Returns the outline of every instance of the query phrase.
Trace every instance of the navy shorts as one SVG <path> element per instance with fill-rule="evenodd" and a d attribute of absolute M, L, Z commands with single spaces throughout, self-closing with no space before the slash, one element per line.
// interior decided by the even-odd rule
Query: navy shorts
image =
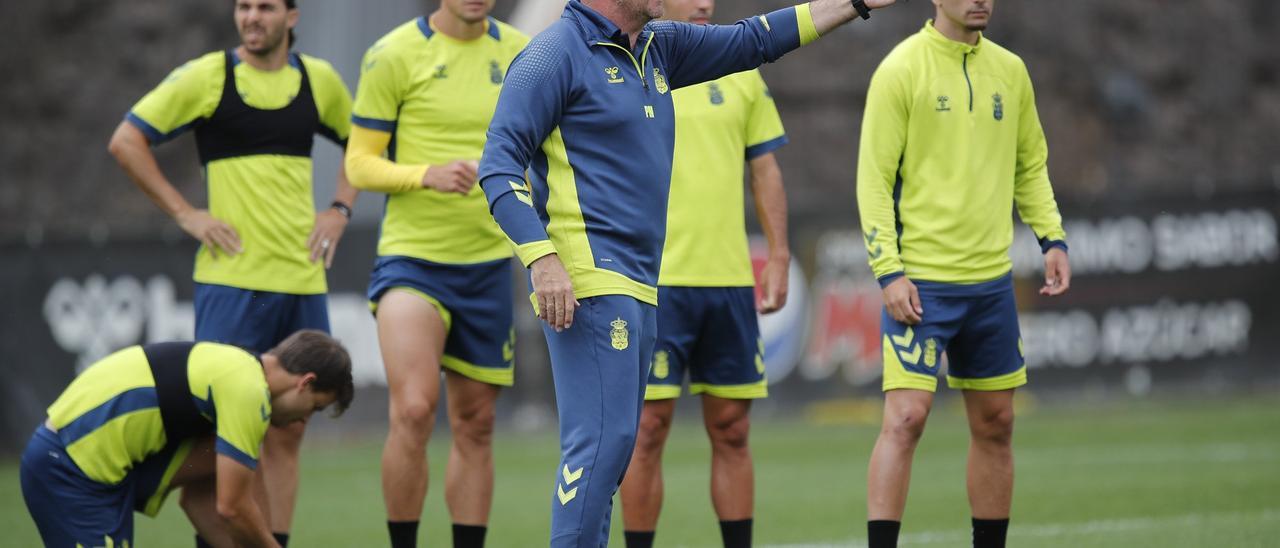
<path fill-rule="evenodd" d="M 704 393 L 721 398 L 740 399 L 762 398 L 768 396 L 762 346 L 756 313 L 754 287 L 683 287 L 659 286 L 658 335 L 646 391 L 646 400 L 677 398 L 680 394 L 682 382 L 687 371 L 690 381 L 690 393 Z"/>
<path fill-rule="evenodd" d="M 266 352 L 293 333 L 303 329 L 314 329 L 330 332 L 326 294 L 298 295 L 252 290 L 220 285 L 196 283 L 194 298 L 196 340 L 231 344 L 253 352 Z"/>
<path fill-rule="evenodd" d="M 171 488 L 168 482 L 191 449 L 193 440 L 182 440 L 136 464 L 120 484 L 110 485 L 96 481 L 85 475 L 68 454 L 63 439 L 42 424 L 29 441 L 21 458 L 20 481 L 23 498 L 46 546 L 124 546 L 132 544 L 134 510 L 155 517 Z"/>
<path fill-rule="evenodd" d="M 371 308 L 376 313 L 377 303 L 388 290 L 397 289 L 415 294 L 434 306 L 441 315 L 447 334 L 440 365 L 474 380 L 500 386 L 511 386 L 514 382 L 513 276 L 509 259 L 473 264 L 444 264 L 400 256 L 378 257 L 372 273 L 368 293 Z"/>
<path fill-rule="evenodd" d="M 882 311 L 882 339 L 884 366 L 883 387 L 885 391 L 896 389 L 936 390 L 940 358 L 944 351 L 947 358 L 947 379 L 949 387 L 968 390 L 997 391 L 1015 388 L 1027 383 L 1011 275 L 977 284 L 960 284 L 913 281 L 919 292 L 924 313 L 920 324 L 910 326 L 897 322 L 886 311 Z"/>

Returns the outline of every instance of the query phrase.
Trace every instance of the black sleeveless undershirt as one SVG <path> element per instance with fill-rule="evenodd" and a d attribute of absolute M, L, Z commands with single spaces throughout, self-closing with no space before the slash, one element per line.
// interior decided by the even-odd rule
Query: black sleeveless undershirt
<path fill-rule="evenodd" d="M 225 79 L 220 102 L 211 117 L 198 125 L 194 130 L 200 162 L 205 165 L 216 160 L 262 154 L 310 157 L 315 133 L 320 129 L 320 121 L 305 65 L 297 54 L 291 53 L 291 59 L 301 74 L 299 89 L 293 100 L 284 108 L 269 110 L 253 108 L 244 103 L 237 89 L 234 68 L 236 61 L 234 50 L 226 50 L 225 55 Z"/>

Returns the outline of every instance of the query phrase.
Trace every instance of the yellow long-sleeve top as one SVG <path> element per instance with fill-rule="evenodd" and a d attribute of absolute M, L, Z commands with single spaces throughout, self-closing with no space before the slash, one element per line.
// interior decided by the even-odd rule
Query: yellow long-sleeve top
<path fill-rule="evenodd" d="M 346 155 L 347 175 L 355 188 L 388 193 L 378 244 L 378 256 L 406 256 L 442 264 L 474 264 L 509 258 L 513 251 L 510 243 L 491 216 L 483 191 L 477 186 L 465 195 L 421 187 L 428 166 L 445 164 L 457 160 L 479 160 L 485 143 L 485 134 L 512 59 L 529 40 L 516 29 L 489 17 L 484 35 L 466 42 L 436 31 L 425 16 L 402 24 L 379 40 L 366 52 L 352 114 L 352 132 Z"/>
<path fill-rule="evenodd" d="M 976 46 L 950 40 L 935 29 L 930 20 L 921 31 L 900 43 L 883 61 L 872 77 L 863 121 L 858 166 L 857 193 L 861 224 L 872 270 L 883 286 L 904 274 L 913 280 L 967 284 L 997 279 L 1012 270 L 1008 251 L 1013 239 L 1012 211 L 1015 205 L 1022 220 L 1032 228 L 1045 251 L 1054 246 L 1066 249 L 1065 236 L 1047 172 L 1047 145 L 1038 116 L 1032 84 L 1021 58 L 982 36 Z"/>

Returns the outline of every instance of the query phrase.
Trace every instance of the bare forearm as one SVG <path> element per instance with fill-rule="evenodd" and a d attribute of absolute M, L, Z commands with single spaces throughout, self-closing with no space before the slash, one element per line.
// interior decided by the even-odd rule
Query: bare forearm
<path fill-rule="evenodd" d="M 344 161 L 339 163 L 337 179 L 337 188 L 334 196 L 334 200 L 345 204 L 349 207 L 354 207 L 356 201 L 358 196 L 358 189 L 351 185 L 346 173 L 346 162 Z"/>
<path fill-rule="evenodd" d="M 246 498 L 240 505 L 229 511 L 225 508 L 220 508 L 219 512 L 228 526 L 228 530 L 238 546 L 257 548 L 274 548 L 278 545 L 271 533 L 265 518 L 250 498 Z"/>
<path fill-rule="evenodd" d="M 752 190 L 757 216 L 769 245 L 769 259 L 774 260 L 790 260 L 787 223 L 787 202 L 780 169 L 772 153 L 750 160 Z"/>
<path fill-rule="evenodd" d="M 824 35 L 835 28 L 852 20 L 856 17 L 857 13 L 850 0 L 815 0 L 810 3 L 810 8 L 815 28 L 820 36 Z"/>
<path fill-rule="evenodd" d="M 125 172 L 139 189 L 143 191 L 149 198 L 167 214 L 173 217 L 192 208 L 190 204 L 165 177 L 149 147 L 146 137 L 128 122 L 124 122 L 118 127 L 109 144 L 109 151 L 115 158 Z"/>

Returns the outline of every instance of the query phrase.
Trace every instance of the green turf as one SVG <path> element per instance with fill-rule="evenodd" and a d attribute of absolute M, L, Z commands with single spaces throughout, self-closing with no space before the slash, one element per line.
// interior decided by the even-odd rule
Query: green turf
<path fill-rule="evenodd" d="M 1280 533 L 1280 400 L 1274 394 L 1194 403 L 1179 400 L 1028 409 L 1020 414 L 1016 436 L 1017 476 L 1011 546 L 1049 546 L 1275 546 Z M 797 421 L 755 424 L 752 439 L 757 471 L 756 545 L 858 545 L 863 531 L 865 467 L 876 428 L 865 424 L 818 426 Z M 378 475 L 380 439 L 355 441 L 308 440 L 294 537 L 296 546 L 385 546 L 385 533 Z M 903 534 L 903 545 L 966 546 L 968 515 L 964 484 L 965 428 L 955 402 L 938 406 L 918 453 Z M 498 477 L 488 545 L 492 547 L 546 545 L 549 508 L 557 449 L 553 434 L 501 434 L 496 443 Z M 707 443 L 697 421 L 691 416 L 679 419 L 665 458 L 667 499 L 657 538 L 660 546 L 716 546 L 720 538 L 709 503 Z M 7 532 L 5 546 L 38 546 L 38 540 L 19 496 L 16 463 L 0 463 L 0 528 Z M 144 546 L 190 546 L 191 530 L 172 500 L 157 520 L 138 517 L 136 545 Z M 433 546 L 447 546 L 447 519 L 442 500 L 442 483 L 436 480 L 428 497 L 424 529 Z M 448 440 L 442 437 L 431 444 L 432 479 L 441 478 Z M 620 517 L 615 512 L 614 545 L 621 546 Z"/>

